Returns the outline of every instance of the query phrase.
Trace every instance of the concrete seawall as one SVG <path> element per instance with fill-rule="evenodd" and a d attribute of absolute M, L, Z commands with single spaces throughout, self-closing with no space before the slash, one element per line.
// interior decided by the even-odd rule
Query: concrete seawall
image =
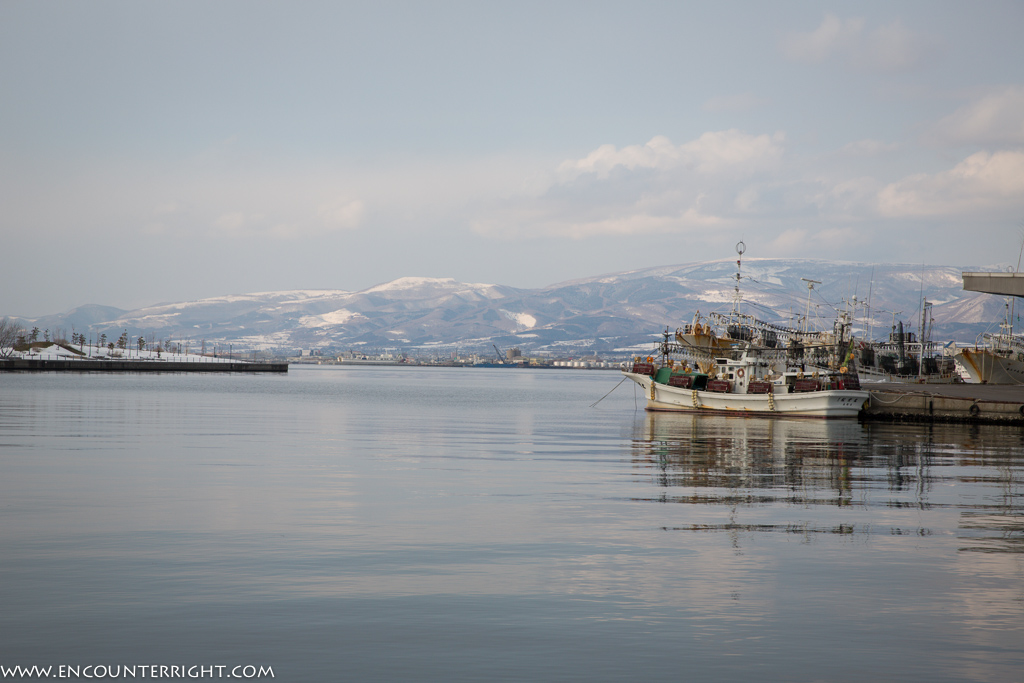
<path fill-rule="evenodd" d="M 861 414 L 861 420 L 923 422 L 947 422 L 1024 424 L 1024 386 L 985 385 L 973 384 L 936 385 L 880 383 L 863 385 L 863 389 L 870 391 L 871 399 L 868 406 Z"/>
<path fill-rule="evenodd" d="M 266 372 L 287 373 L 289 364 L 285 362 L 245 362 L 241 361 L 221 362 L 199 362 L 148 360 L 52 360 L 30 359 L 0 359 L 0 371 L 49 371 L 72 372 Z"/>

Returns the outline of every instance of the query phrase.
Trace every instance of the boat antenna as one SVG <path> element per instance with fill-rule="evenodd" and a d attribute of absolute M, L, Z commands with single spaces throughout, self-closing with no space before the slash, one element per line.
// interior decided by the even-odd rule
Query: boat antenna
<path fill-rule="evenodd" d="M 1024 254 L 1024 236 L 1022 236 L 1022 245 L 1019 253 L 1016 271 L 1016 273 L 1020 273 L 1021 258 Z M 1012 325 L 1015 312 L 1016 297 L 1014 297 L 1010 314 L 1010 327 L 1009 331 L 1012 335 Z M 1024 233 L 1024 220 L 1019 225 Z"/>
<path fill-rule="evenodd" d="M 920 335 L 920 350 L 919 354 L 918 379 L 923 375 L 923 362 L 925 354 L 925 348 L 928 343 L 928 332 L 931 315 L 932 302 L 928 302 L 926 298 L 922 298 L 922 311 Z"/>
<path fill-rule="evenodd" d="M 898 315 L 902 315 L 903 313 L 902 311 L 898 312 L 894 311 L 891 311 L 893 317 L 892 328 L 890 336 L 890 342 L 894 339 L 896 331 L 896 320 Z"/>
<path fill-rule="evenodd" d="M 919 311 L 921 311 L 923 322 L 923 304 L 924 300 L 923 291 L 925 275 L 925 265 L 926 264 L 922 263 L 922 269 L 920 281 L 920 290 L 918 303 L 919 305 Z M 919 330 L 919 335 L 923 335 L 923 330 Z"/>
<path fill-rule="evenodd" d="M 809 313 L 809 309 L 811 296 L 811 292 L 813 289 L 814 284 L 821 284 L 821 282 L 806 278 L 800 278 L 807 283 L 808 289 L 808 295 L 806 308 L 804 322 L 804 333 L 808 334 Z"/>
<path fill-rule="evenodd" d="M 733 314 L 738 317 L 740 310 L 741 296 L 740 291 L 741 269 L 741 259 L 743 254 L 746 250 L 745 242 L 741 241 L 737 243 L 735 248 L 738 255 L 737 262 L 736 283 L 734 289 L 734 301 Z"/>
<path fill-rule="evenodd" d="M 873 281 L 874 267 L 872 267 L 871 274 L 871 279 L 869 285 L 869 291 L 865 311 L 867 327 L 867 341 L 872 341 L 872 323 L 870 307 L 871 307 L 871 299 L 873 291 Z"/>
<path fill-rule="evenodd" d="M 1024 257 L 1024 219 L 1017 223 L 1018 230 L 1018 234 L 1022 242 L 1018 257 L 1017 267 L 1015 272 L 1020 272 L 1020 268 L 1022 257 Z"/>

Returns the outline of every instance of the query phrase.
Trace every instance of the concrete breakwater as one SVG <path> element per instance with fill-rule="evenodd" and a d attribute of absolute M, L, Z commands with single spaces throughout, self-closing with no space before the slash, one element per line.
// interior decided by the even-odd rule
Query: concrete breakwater
<path fill-rule="evenodd" d="M 91 359 L 6 359 L 0 361 L 0 371 L 53 371 L 76 372 L 267 372 L 286 373 L 288 369 L 288 362 L 249 362 L 243 361 L 213 362 L 106 359 L 101 360 Z"/>
<path fill-rule="evenodd" d="M 969 384 L 932 385 L 889 383 L 863 385 L 870 394 L 870 401 L 859 417 L 863 420 L 926 422 L 950 422 L 1024 424 L 1024 386 Z"/>

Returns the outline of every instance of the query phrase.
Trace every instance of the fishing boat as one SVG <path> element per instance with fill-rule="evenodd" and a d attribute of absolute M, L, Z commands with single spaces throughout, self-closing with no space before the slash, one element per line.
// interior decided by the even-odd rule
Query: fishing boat
<path fill-rule="evenodd" d="M 777 361 L 748 344 L 737 344 L 724 356 L 714 358 L 710 365 L 694 366 L 685 361 L 678 363 L 668 356 L 672 353 L 670 341 L 663 343 L 665 360 L 657 364 L 654 357 L 637 358 L 623 373 L 642 388 L 647 399 L 646 409 L 654 411 L 698 411 L 736 414 L 855 418 L 869 400 L 868 392 L 861 390 L 859 379 L 848 365 L 836 371 L 809 370 L 795 363 L 779 372 Z"/>
<path fill-rule="evenodd" d="M 905 329 L 903 321 L 895 319 L 897 314 L 893 312 L 893 324 L 887 340 L 854 340 L 853 347 L 856 357 L 858 373 L 863 383 L 884 382 L 925 384 L 942 384 L 959 383 L 963 381 L 954 358 L 957 346 L 951 341 L 942 343 L 930 340 L 933 322 L 931 315 L 932 303 L 923 297 L 921 303 L 920 338 L 912 331 Z M 849 312 L 844 311 L 839 314 L 840 324 L 849 329 L 849 337 L 853 338 L 852 318 Z M 870 338 L 871 322 L 870 315 L 866 315 L 864 321 Z M 853 304 L 856 308 L 856 296 Z M 867 306 L 870 308 L 870 297 Z"/>
<path fill-rule="evenodd" d="M 954 342 L 939 343 L 926 340 L 918 341 L 914 333 L 904 330 L 902 322 L 893 328 L 887 341 L 854 342 L 858 373 L 863 383 L 883 382 L 930 384 L 950 384 L 964 382 L 958 371 L 955 357 L 956 349 Z"/>
<path fill-rule="evenodd" d="M 766 322 L 740 312 L 739 286 L 741 261 L 738 259 L 733 311 L 727 315 L 714 313 L 706 320 L 698 312 L 691 323 L 672 333 L 666 329 L 656 355 L 635 358 L 622 372 L 642 388 L 647 399 L 646 409 L 654 411 L 698 411 L 736 414 L 850 418 L 858 415 L 870 398 L 861 388 L 851 345 L 844 326 L 838 325 L 829 333 L 792 329 Z M 737 245 L 737 252 L 741 257 L 745 248 L 742 242 Z"/>
<path fill-rule="evenodd" d="M 973 347 L 965 347 L 958 349 L 955 359 L 969 377 L 971 382 L 989 384 L 1024 384 L 1024 337 L 1013 332 L 1012 317 L 1007 302 L 1007 312 L 999 332 L 994 334 L 988 333 L 981 335 Z"/>

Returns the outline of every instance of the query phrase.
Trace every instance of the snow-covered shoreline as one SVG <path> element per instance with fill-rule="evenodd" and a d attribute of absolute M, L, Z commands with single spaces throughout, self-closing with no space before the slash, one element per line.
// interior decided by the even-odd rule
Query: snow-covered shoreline
<path fill-rule="evenodd" d="M 0 349 L 0 360 L 90 361 L 140 361 L 190 363 L 234 363 L 251 362 L 251 360 L 238 357 L 230 358 L 226 357 L 188 353 L 173 353 L 144 350 L 102 347 L 87 344 L 82 346 L 52 342 L 45 342 L 41 344 L 34 344 L 27 350 Z"/>

